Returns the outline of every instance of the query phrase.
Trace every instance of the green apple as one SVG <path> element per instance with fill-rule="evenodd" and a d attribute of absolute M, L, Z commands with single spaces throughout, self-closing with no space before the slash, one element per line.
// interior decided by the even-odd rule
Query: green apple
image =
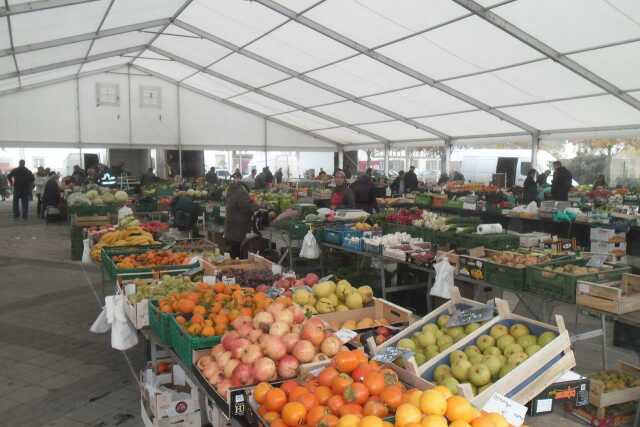
<path fill-rule="evenodd" d="M 441 337 L 445 335 L 443 331 L 441 330 L 437 330 L 435 333 L 436 339 Z"/>
<path fill-rule="evenodd" d="M 537 340 L 537 344 L 541 347 L 543 347 L 555 339 L 557 335 L 553 332 L 551 331 L 547 331 L 545 332 L 544 332 L 539 336 Z"/>
<path fill-rule="evenodd" d="M 478 329 L 481 325 L 478 323 L 474 322 L 474 323 L 467 324 L 464 328 L 466 334 L 470 334 L 471 333 Z"/>
<path fill-rule="evenodd" d="M 426 347 L 424 353 L 427 358 L 427 360 L 429 360 L 434 357 L 441 352 L 438 346 L 434 344 L 435 345 L 430 345 Z"/>
<path fill-rule="evenodd" d="M 482 363 L 483 357 L 485 357 L 481 354 L 472 354 L 468 359 L 472 364 L 473 365 L 480 363 Z"/>
<path fill-rule="evenodd" d="M 447 377 L 448 377 L 452 376 L 451 369 L 448 365 L 444 364 L 440 364 L 442 365 L 437 366 L 434 371 L 434 378 L 438 383 L 442 381 Z"/>
<path fill-rule="evenodd" d="M 409 350 L 415 352 L 416 348 L 416 346 L 415 342 L 410 339 L 404 338 L 398 341 L 397 347 L 403 349 Z"/>
<path fill-rule="evenodd" d="M 532 345 L 537 344 L 537 339 L 535 336 L 531 335 L 527 335 L 521 336 L 516 339 L 517 344 L 521 345 L 524 349 Z"/>
<path fill-rule="evenodd" d="M 426 355 L 424 353 L 420 352 L 416 352 L 414 356 L 415 360 L 417 366 L 421 366 L 423 364 L 427 361 Z"/>
<path fill-rule="evenodd" d="M 437 384 L 447 387 L 452 394 L 456 395 L 458 391 L 458 387 L 459 383 L 454 377 L 450 376 L 449 376 Z"/>
<path fill-rule="evenodd" d="M 418 336 L 418 341 L 421 346 L 425 348 L 436 343 L 436 338 L 434 334 L 430 332 L 424 332 L 417 334 Z"/>
<path fill-rule="evenodd" d="M 471 362 L 465 359 L 461 359 L 456 363 L 451 366 L 451 372 L 455 378 L 459 381 L 464 382 L 468 380 L 469 376 L 469 371 L 472 366 Z"/>
<path fill-rule="evenodd" d="M 527 353 L 521 352 L 517 352 L 508 357 L 508 364 L 512 365 L 517 366 L 524 362 L 528 357 Z"/>
<path fill-rule="evenodd" d="M 504 348 L 503 354 L 508 358 L 509 357 L 513 354 L 523 352 L 524 350 L 521 345 L 520 345 L 516 343 L 512 343 Z"/>
<path fill-rule="evenodd" d="M 465 359 L 463 360 L 468 360 L 467 356 L 463 351 L 459 350 L 455 350 L 450 354 L 449 358 L 451 365 L 452 365 L 459 361 L 460 360 Z"/>
<path fill-rule="evenodd" d="M 505 376 L 515 368 L 515 366 L 508 363 L 504 365 L 503 365 L 499 373 L 499 378 L 503 378 Z"/>
<path fill-rule="evenodd" d="M 474 345 L 468 346 L 470 347 L 465 348 L 464 353 L 467 355 L 468 359 L 471 355 L 476 354 L 482 354 L 481 350 L 476 346 Z"/>
<path fill-rule="evenodd" d="M 541 349 L 541 348 L 539 345 L 535 344 L 526 348 L 525 351 L 529 357 L 531 356 Z"/>
<path fill-rule="evenodd" d="M 443 335 L 437 339 L 437 344 L 440 350 L 441 351 L 442 351 L 449 347 L 453 344 L 453 340 L 450 336 L 446 335 Z"/>
<path fill-rule="evenodd" d="M 515 343 L 515 338 L 512 336 L 508 335 L 504 335 L 497 339 L 496 346 L 499 348 L 504 352 L 504 349 L 508 346 Z"/>
<path fill-rule="evenodd" d="M 501 354 L 497 356 L 500 358 L 502 365 L 503 367 L 507 362 L 507 357 Z"/>
<path fill-rule="evenodd" d="M 441 328 L 445 328 L 447 325 L 449 321 L 450 317 L 449 315 L 445 315 L 443 314 L 438 317 L 436 322 L 439 327 Z"/>
<path fill-rule="evenodd" d="M 410 338 L 414 343 L 416 347 L 420 347 L 420 346 L 417 335 L 415 335 Z"/>
<path fill-rule="evenodd" d="M 483 352 L 488 348 L 494 346 L 495 344 L 495 338 L 489 335 L 481 335 L 481 336 L 477 338 L 476 343 L 477 347 Z"/>
<path fill-rule="evenodd" d="M 483 356 L 482 364 L 488 367 L 491 373 L 492 378 L 497 378 L 500 370 L 503 364 L 501 360 L 498 356 L 493 355 Z"/>
<path fill-rule="evenodd" d="M 491 373 L 489 369 L 486 365 L 482 364 L 478 364 L 471 367 L 468 372 L 468 378 L 471 383 L 477 387 L 481 387 L 491 382 Z"/>
<path fill-rule="evenodd" d="M 451 336 L 456 342 L 465 336 L 465 332 L 463 327 L 452 327 L 454 328 L 449 328 L 447 332 L 447 335 Z"/>
<path fill-rule="evenodd" d="M 428 323 L 422 327 L 422 332 L 425 333 L 430 333 L 435 335 L 438 330 L 439 332 L 439 330 L 438 326 L 434 323 Z"/>
<path fill-rule="evenodd" d="M 493 326 L 490 330 L 490 334 L 493 338 L 497 340 L 499 338 L 509 333 L 508 329 L 505 325 L 499 324 Z"/>
<path fill-rule="evenodd" d="M 498 348 L 494 346 L 491 346 L 484 350 L 483 355 L 494 355 L 498 356 L 502 354 L 501 350 Z"/>
<path fill-rule="evenodd" d="M 526 325 L 519 323 L 512 325 L 509 330 L 509 332 L 513 337 L 518 338 L 522 336 L 528 335 L 530 334 L 529 329 Z"/>

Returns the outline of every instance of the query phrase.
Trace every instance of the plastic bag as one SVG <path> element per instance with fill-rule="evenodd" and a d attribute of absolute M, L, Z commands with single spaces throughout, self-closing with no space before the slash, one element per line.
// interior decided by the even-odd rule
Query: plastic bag
<path fill-rule="evenodd" d="M 93 323 L 90 328 L 90 332 L 95 333 L 106 333 L 112 327 L 108 321 L 107 316 L 107 311 L 105 306 L 96 319 Z"/>
<path fill-rule="evenodd" d="M 84 239 L 83 242 L 83 253 L 81 262 L 86 265 L 92 264 L 91 251 L 90 239 Z"/>
<path fill-rule="evenodd" d="M 318 259 L 320 256 L 320 249 L 318 244 L 313 234 L 310 229 L 305 236 L 303 240 L 300 252 L 300 257 L 310 259 Z"/>
<path fill-rule="evenodd" d="M 436 273 L 435 281 L 431 290 L 430 295 L 446 299 L 450 299 L 451 297 L 450 291 L 454 284 L 454 267 L 449 262 L 447 257 L 443 257 L 440 261 L 433 265 Z"/>
<path fill-rule="evenodd" d="M 127 206 L 122 206 L 118 211 L 118 222 L 124 218 L 128 216 L 133 215 L 133 213 L 132 209 Z"/>
<path fill-rule="evenodd" d="M 128 321 L 125 311 L 125 296 L 122 294 L 117 294 L 114 298 L 113 322 L 111 326 L 111 345 L 114 349 L 123 351 L 134 347 L 138 342 L 137 332 Z"/>

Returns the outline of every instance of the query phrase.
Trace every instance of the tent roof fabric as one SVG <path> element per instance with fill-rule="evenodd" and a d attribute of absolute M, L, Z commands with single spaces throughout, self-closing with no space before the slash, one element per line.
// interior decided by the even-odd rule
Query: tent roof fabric
<path fill-rule="evenodd" d="M 578 134 L 582 133 L 640 129 L 640 78 L 633 65 L 640 65 L 640 8 L 635 0 L 406 0 L 399 2 L 383 0 L 56 0 L 9 0 L 0 10 L 0 95 L 128 65 L 290 127 L 346 146 L 424 141 L 431 144 L 497 137 Z"/>

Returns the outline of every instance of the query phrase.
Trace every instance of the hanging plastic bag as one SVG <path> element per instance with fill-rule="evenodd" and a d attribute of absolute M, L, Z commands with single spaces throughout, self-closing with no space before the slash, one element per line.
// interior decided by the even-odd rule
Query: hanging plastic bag
<path fill-rule="evenodd" d="M 127 206 L 122 206 L 118 211 L 118 222 L 120 222 L 125 217 L 133 215 L 133 212 L 131 208 Z"/>
<path fill-rule="evenodd" d="M 432 288 L 430 292 L 430 295 L 450 300 L 451 296 L 450 290 L 454 287 L 454 267 L 449 262 L 446 256 L 434 265 L 434 267 L 436 274 L 435 280 Z"/>
<path fill-rule="evenodd" d="M 111 326 L 111 342 L 112 348 L 122 351 L 127 350 L 137 345 L 138 341 L 137 333 L 128 320 L 125 311 L 125 295 L 121 294 L 117 294 L 114 298 L 113 322 Z"/>
<path fill-rule="evenodd" d="M 313 234 L 310 229 L 305 236 L 303 240 L 300 252 L 300 257 L 308 259 L 318 259 L 320 256 L 320 249 L 318 244 Z"/>
<path fill-rule="evenodd" d="M 91 243 L 89 238 L 83 240 L 83 248 L 82 263 L 86 265 L 92 264 L 91 251 Z"/>
<path fill-rule="evenodd" d="M 112 327 L 108 321 L 107 314 L 107 310 L 104 306 L 102 310 L 96 319 L 93 323 L 90 328 L 90 332 L 95 333 L 106 333 Z"/>

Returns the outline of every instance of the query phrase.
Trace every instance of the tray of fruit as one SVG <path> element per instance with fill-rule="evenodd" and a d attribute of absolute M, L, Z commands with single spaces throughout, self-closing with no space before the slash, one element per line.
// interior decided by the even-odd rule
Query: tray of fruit
<path fill-rule="evenodd" d="M 589 375 L 590 385 L 589 402 L 598 409 L 598 417 L 604 417 L 606 413 L 605 408 L 613 405 L 640 400 L 640 368 L 618 360 L 618 367 L 614 370 L 610 370 Z"/>
<path fill-rule="evenodd" d="M 326 281 L 315 284 L 311 287 L 305 286 L 300 286 L 292 288 L 292 296 L 293 302 L 302 307 L 307 314 L 313 316 L 331 313 L 346 312 L 363 309 L 373 304 L 373 289 L 369 286 L 353 287 L 347 280 L 343 279 L 336 283 L 332 281 Z"/>

